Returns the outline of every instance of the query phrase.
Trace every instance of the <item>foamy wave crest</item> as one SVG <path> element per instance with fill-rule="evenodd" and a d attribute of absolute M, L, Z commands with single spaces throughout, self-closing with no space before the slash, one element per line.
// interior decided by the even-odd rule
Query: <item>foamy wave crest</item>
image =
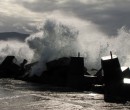
<path fill-rule="evenodd" d="M 33 68 L 33 73 L 40 73 L 44 70 L 46 69 L 45 63 L 49 61 L 54 60 L 54 59 L 62 57 L 77 56 L 78 51 L 79 51 L 78 47 L 79 47 L 77 39 L 78 35 L 78 31 L 72 27 L 71 26 L 67 26 L 53 20 L 47 20 L 44 25 L 42 29 L 38 33 L 31 35 L 28 39 L 27 37 L 26 41 L 32 50 L 33 49 L 35 53 L 34 58 L 36 59 L 40 59 L 39 62 L 40 63 Z"/>
<path fill-rule="evenodd" d="M 93 68 L 100 69 L 101 65 L 100 61 L 102 56 L 109 55 L 110 50 L 111 51 L 118 56 L 122 66 L 123 65 L 130 66 L 130 30 L 125 27 L 122 27 L 122 28 L 118 30 L 118 32 L 116 36 L 108 36 L 104 33 L 99 30 L 97 26 L 96 26 L 90 22 L 77 21 L 75 21 L 79 23 L 74 25 L 76 26 L 74 27 L 71 25 L 59 22 L 54 20 L 48 19 L 43 23 L 42 27 L 40 27 L 38 32 L 31 35 L 27 38 L 26 38 L 25 42 L 14 41 L 0 41 L 0 50 L 1 56 L 0 54 L 0 59 L 8 55 L 15 55 L 16 57 L 19 61 L 24 59 L 25 58 L 31 62 L 38 61 L 40 62 L 32 68 L 32 76 L 33 74 L 40 75 L 45 69 L 46 71 L 46 62 L 62 57 L 64 57 L 77 56 L 79 51 L 80 52 L 82 57 L 84 57 L 85 61 L 85 66 L 89 69 Z M 79 25 L 80 22 L 80 27 Z"/>
<path fill-rule="evenodd" d="M 110 44 L 109 48 L 113 51 L 115 52 L 115 55 L 116 53 L 119 57 L 121 64 L 122 65 L 130 66 L 130 30 L 128 29 L 124 26 L 122 28 L 118 30 L 118 35 L 116 36 L 112 36 L 114 37 L 110 39 Z"/>
<path fill-rule="evenodd" d="M 45 67 L 46 62 L 62 57 L 67 56 L 65 57 L 73 56 L 77 56 L 78 52 L 82 53 L 81 54 L 85 59 L 85 66 L 90 69 L 93 68 L 99 69 L 101 66 L 100 60 L 102 56 L 107 55 L 109 55 L 109 51 L 113 51 L 113 53 L 118 55 L 122 66 L 123 65 L 125 64 L 130 65 L 129 60 L 130 62 L 129 52 L 130 54 L 130 42 L 129 44 L 130 38 L 130 31 L 123 27 L 119 30 L 117 36 L 108 36 L 105 34 L 101 32 L 95 27 L 94 26 L 90 27 L 84 27 L 79 30 L 69 25 L 66 25 L 62 23 L 57 22 L 54 20 L 49 20 L 51 19 L 47 20 L 46 20 L 43 26 L 40 31 L 32 35 L 26 39 L 26 42 L 29 46 L 34 52 L 34 58 L 35 60 L 39 60 L 39 62 L 33 69 L 32 73 L 37 75 L 41 73 L 46 69 L 46 65 Z"/>
<path fill-rule="evenodd" d="M 18 63 L 22 62 L 23 59 L 27 59 L 30 63 L 32 60 L 34 52 L 33 54 L 33 52 L 26 43 L 15 40 L 12 40 L 8 41 L 0 41 L 0 59 L 1 63 L 2 61 L 6 56 L 11 55 L 15 56 L 17 59 Z"/>

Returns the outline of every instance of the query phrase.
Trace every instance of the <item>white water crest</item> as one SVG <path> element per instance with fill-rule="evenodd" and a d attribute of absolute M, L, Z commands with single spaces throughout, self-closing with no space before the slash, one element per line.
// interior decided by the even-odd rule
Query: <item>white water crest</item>
<path fill-rule="evenodd" d="M 121 28 L 118 32 L 117 36 L 108 36 L 98 30 L 96 26 L 94 27 L 93 25 L 89 27 L 85 26 L 78 28 L 74 27 L 71 25 L 59 22 L 55 20 L 47 19 L 44 23 L 42 28 L 37 33 L 33 34 L 29 37 L 26 40 L 27 45 L 28 44 L 30 48 L 34 50 L 34 59 L 40 60 L 39 61 L 39 62 L 33 69 L 33 74 L 41 74 L 46 68 L 46 62 L 62 57 L 64 57 L 77 56 L 79 51 L 80 52 L 82 57 L 84 57 L 85 62 L 85 66 L 89 69 L 93 68 L 100 69 L 101 65 L 100 60 L 102 56 L 109 55 L 110 50 L 111 51 L 118 56 L 119 56 L 121 64 L 123 65 L 127 63 L 128 63 L 129 50 L 130 44 L 129 45 L 130 35 L 129 30 L 128 30 L 124 27 Z"/>
<path fill-rule="evenodd" d="M 30 36 L 30 37 L 26 39 L 26 41 L 30 47 L 30 48 L 34 50 L 35 54 L 34 55 L 35 58 L 39 60 L 39 64 L 34 67 L 33 72 L 36 73 L 40 73 L 44 70 L 46 69 L 46 65 L 45 67 L 46 62 L 62 57 L 78 56 L 77 55 L 78 51 L 81 49 L 79 49 L 80 45 L 79 47 L 77 36 L 78 38 L 78 31 L 72 27 L 71 26 L 67 26 L 53 20 L 47 20 L 44 25 L 42 30 L 39 32 Z"/>
<path fill-rule="evenodd" d="M 5 57 L 9 55 L 11 55 L 12 57 L 12 55 L 16 57 L 18 63 L 21 63 L 23 59 L 27 59 L 29 63 L 30 61 L 31 63 L 33 56 L 34 52 L 32 51 L 26 43 L 18 41 L 19 40 L 15 40 L 3 41 L 1 39 L 0 44 L 0 62 L 2 62 Z"/>
<path fill-rule="evenodd" d="M 25 42 L 20 42 L 16 40 L 10 41 L 1 41 L 0 45 L 1 59 L 8 55 L 14 55 L 17 57 L 19 61 L 22 59 L 26 58 L 29 62 L 39 61 L 39 63 L 33 67 L 32 72 L 32 74 L 40 75 L 45 69 L 46 71 L 46 62 L 62 57 L 78 56 L 78 52 L 80 52 L 81 57 L 84 57 L 85 66 L 89 69 L 95 68 L 99 70 L 101 66 L 100 61 L 102 56 L 106 56 L 109 55 L 110 50 L 111 51 L 118 56 L 120 61 L 121 65 L 124 65 L 129 66 L 130 64 L 130 30 L 125 27 L 123 27 L 119 29 L 116 36 L 109 36 L 104 33 L 94 24 L 90 22 L 89 22 L 74 20 L 69 23 L 68 21 L 62 20 L 47 19 L 42 23 L 40 25 L 39 31 L 36 33 L 31 34 L 30 36 L 25 39 Z"/>

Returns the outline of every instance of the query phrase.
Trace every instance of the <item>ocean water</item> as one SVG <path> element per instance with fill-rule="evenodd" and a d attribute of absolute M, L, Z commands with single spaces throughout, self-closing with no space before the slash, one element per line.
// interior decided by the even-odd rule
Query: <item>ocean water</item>
<path fill-rule="evenodd" d="M 0 63 L 8 55 L 14 55 L 19 63 L 20 63 L 24 60 L 22 59 L 26 59 L 30 62 L 28 63 L 38 61 L 40 62 L 32 68 L 31 75 L 40 75 L 46 68 L 46 62 L 59 58 L 63 57 L 78 56 L 79 52 L 81 57 L 84 57 L 84 63 L 88 70 L 95 69 L 101 69 L 101 57 L 104 56 L 109 55 L 110 50 L 111 51 L 118 56 L 120 61 L 121 65 L 129 66 L 130 64 L 130 35 L 130 30 L 124 29 L 126 28 L 121 28 L 118 32 L 116 36 L 108 36 L 101 32 L 97 29 L 86 24 L 82 23 L 83 26 L 77 26 L 81 28 L 74 27 L 70 25 L 66 25 L 56 21 L 50 20 L 46 20 L 43 24 L 41 29 L 37 32 L 31 35 L 25 39 L 25 42 L 21 42 L 16 40 L 0 41 L 0 50 L 1 54 L 0 59 Z M 0 110 L 59 110 L 95 110 L 99 109 L 106 110 L 120 110 L 118 109 L 125 110 L 130 109 L 130 102 L 122 103 L 109 103 L 105 102 L 103 94 L 100 94 L 88 91 L 76 92 L 68 91 L 64 88 L 51 87 L 47 85 L 37 84 L 24 82 L 24 81 L 8 79 L 0 79 Z M 16 47 L 17 44 L 17 49 Z"/>
<path fill-rule="evenodd" d="M 79 52 L 81 57 L 84 57 L 84 64 L 87 69 L 94 69 L 92 68 L 99 70 L 101 67 L 101 57 L 110 55 L 111 50 L 114 56 L 114 54 L 118 56 L 121 66 L 130 66 L 130 35 L 130 31 L 125 27 L 120 28 L 122 29 L 117 30 L 117 35 L 113 36 L 109 36 L 104 33 L 90 23 L 91 24 L 87 24 L 84 22 L 80 22 L 77 26 L 73 25 L 76 23 L 71 23 L 69 22 L 67 23 L 63 21 L 55 19 L 56 20 L 50 19 L 46 19 L 43 23 L 39 24 L 40 26 L 39 30 L 35 33 L 33 33 L 29 36 L 26 38 L 24 42 L 21 42 L 16 39 L 14 40 L 10 40 L 6 41 L 0 40 L 0 63 L 3 61 L 6 56 L 11 55 L 15 56 L 17 60 L 18 65 L 19 64 L 24 60 L 22 59 L 27 59 L 28 63 L 32 63 L 36 61 L 38 61 L 37 65 L 33 66 L 32 70 L 31 75 L 41 75 L 41 74 L 45 69 L 46 71 L 46 62 L 48 62 L 59 58 L 66 57 L 71 57 L 69 56 L 77 57 Z"/>
<path fill-rule="evenodd" d="M 103 94 L 100 94 L 89 91 L 78 92 L 68 91 L 67 93 L 66 88 L 51 87 L 47 85 L 31 83 L 28 83 L 24 81 L 9 79 L 0 79 L 0 110 L 129 110 L 130 108 L 130 102 L 122 103 L 108 103 L 104 101 L 104 97 Z"/>

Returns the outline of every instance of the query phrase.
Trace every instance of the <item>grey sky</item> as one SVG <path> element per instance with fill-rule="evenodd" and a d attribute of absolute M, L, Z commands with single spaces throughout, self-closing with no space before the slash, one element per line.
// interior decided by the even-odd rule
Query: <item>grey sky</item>
<path fill-rule="evenodd" d="M 87 22 L 89 21 L 98 26 L 99 29 L 103 32 L 108 34 L 109 35 L 115 35 L 118 29 L 119 29 L 123 26 L 130 28 L 130 20 L 129 22 L 130 16 L 130 0 L 0 0 L 0 32 L 7 31 L 14 31 L 27 33 L 31 33 L 36 31 L 36 24 L 41 22 L 49 16 L 53 16 L 54 18 L 63 19 L 65 16 L 67 19 L 71 18 L 75 18 L 82 21 Z"/>

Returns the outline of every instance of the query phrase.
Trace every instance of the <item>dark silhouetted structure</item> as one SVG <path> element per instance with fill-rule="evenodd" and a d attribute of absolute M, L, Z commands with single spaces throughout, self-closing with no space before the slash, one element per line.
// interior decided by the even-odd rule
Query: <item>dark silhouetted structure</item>
<path fill-rule="evenodd" d="M 0 77 L 7 77 L 16 78 L 24 74 L 24 66 L 27 62 L 27 60 L 24 60 L 22 64 L 21 62 L 21 65 L 16 64 L 16 61 L 15 56 L 7 56 L 1 64 L 0 67 Z"/>
<path fill-rule="evenodd" d="M 124 101 L 126 100 L 130 100 L 129 94 L 130 92 L 130 84 L 124 84 L 123 80 L 125 79 L 123 78 L 130 76 L 130 71 L 128 67 L 126 68 L 121 68 L 118 58 L 116 55 L 112 55 L 112 52 L 110 56 L 103 57 L 101 58 L 101 62 L 102 68 L 104 72 L 104 80 L 105 88 L 104 97 L 105 101 L 118 102 Z"/>

